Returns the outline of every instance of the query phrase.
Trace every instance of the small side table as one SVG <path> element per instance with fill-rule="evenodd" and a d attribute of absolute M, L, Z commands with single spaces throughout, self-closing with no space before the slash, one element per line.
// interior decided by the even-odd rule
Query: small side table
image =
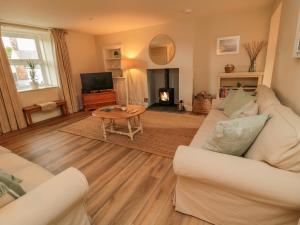
<path fill-rule="evenodd" d="M 32 113 L 38 112 L 43 110 L 41 108 L 39 105 L 31 105 L 33 106 L 28 106 L 23 108 L 23 110 L 26 120 L 28 126 L 31 126 L 33 124 L 32 117 Z M 69 114 L 67 107 L 66 101 L 64 100 L 58 100 L 54 101 L 56 104 L 57 108 L 59 107 L 61 110 L 63 116 L 65 116 Z"/>

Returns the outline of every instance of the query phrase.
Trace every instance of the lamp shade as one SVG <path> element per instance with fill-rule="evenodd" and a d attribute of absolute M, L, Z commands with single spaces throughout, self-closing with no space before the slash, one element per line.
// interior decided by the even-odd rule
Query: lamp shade
<path fill-rule="evenodd" d="M 136 69 L 146 69 L 147 67 L 147 66 L 146 62 L 141 60 L 135 59 L 126 58 L 121 60 L 121 67 L 123 70 Z"/>

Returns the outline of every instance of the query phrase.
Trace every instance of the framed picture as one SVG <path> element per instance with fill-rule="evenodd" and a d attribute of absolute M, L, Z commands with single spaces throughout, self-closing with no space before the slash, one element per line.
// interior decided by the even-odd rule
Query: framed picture
<path fill-rule="evenodd" d="M 227 37 L 222 37 L 217 39 L 217 55 L 237 54 L 239 53 L 240 47 L 240 36 L 231 36 Z"/>
<path fill-rule="evenodd" d="M 298 58 L 300 58 L 300 10 L 299 12 L 298 21 L 296 33 L 295 40 L 295 44 L 293 52 L 293 57 Z"/>

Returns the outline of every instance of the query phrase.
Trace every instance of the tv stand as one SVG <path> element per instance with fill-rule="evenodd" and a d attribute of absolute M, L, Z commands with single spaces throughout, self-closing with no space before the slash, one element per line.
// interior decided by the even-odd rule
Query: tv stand
<path fill-rule="evenodd" d="M 98 108 L 110 105 L 115 105 L 116 103 L 116 94 L 114 90 L 107 90 L 103 91 L 94 93 L 84 93 L 82 94 L 83 104 L 84 110 L 87 111 L 98 109 Z"/>

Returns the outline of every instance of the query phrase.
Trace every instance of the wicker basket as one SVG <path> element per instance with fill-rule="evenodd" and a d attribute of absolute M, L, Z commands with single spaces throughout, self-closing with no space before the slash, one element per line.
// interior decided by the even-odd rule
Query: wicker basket
<path fill-rule="evenodd" d="M 193 113 L 200 114 L 208 114 L 212 107 L 212 99 L 209 95 L 209 97 L 205 97 L 206 96 L 201 93 L 194 97 L 193 104 L 193 110 L 192 108 Z"/>

